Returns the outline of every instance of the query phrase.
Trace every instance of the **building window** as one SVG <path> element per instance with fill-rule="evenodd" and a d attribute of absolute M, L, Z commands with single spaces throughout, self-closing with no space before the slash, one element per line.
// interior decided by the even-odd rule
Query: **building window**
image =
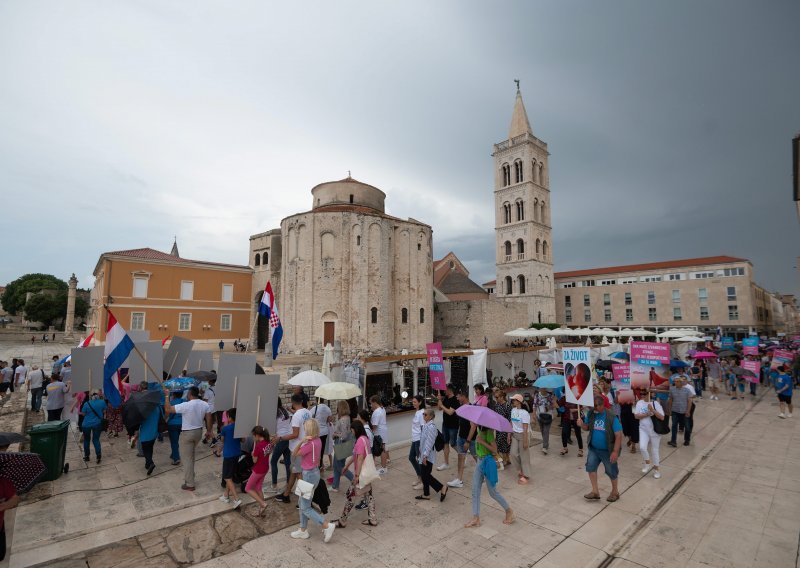
<path fill-rule="evenodd" d="M 510 241 L 506 241 L 504 244 L 505 261 L 507 262 L 512 260 L 512 246 Z"/>
<path fill-rule="evenodd" d="M 193 300 L 193 281 L 181 281 L 180 296 L 180 300 Z"/>
<path fill-rule="evenodd" d="M 604 286 L 614 285 L 617 283 L 615 278 L 611 280 L 605 280 L 601 281 L 601 285 Z"/>
<path fill-rule="evenodd" d="M 625 313 L 625 318 L 627 322 L 633 321 L 633 309 L 631 308 L 626 308 Z"/>
<path fill-rule="evenodd" d="M 354 194 L 349 194 L 349 203 L 352 204 L 354 203 Z"/>
<path fill-rule="evenodd" d="M 179 318 L 178 331 L 191 331 L 191 325 L 192 313 L 180 313 Z"/>
<path fill-rule="evenodd" d="M 569 282 L 561 285 L 562 288 L 574 288 L 576 287 L 576 283 L 574 282 Z"/>
<path fill-rule="evenodd" d="M 542 259 L 545 260 L 548 258 L 548 245 L 547 241 L 543 241 L 542 246 Z"/>
<path fill-rule="evenodd" d="M 648 300 L 648 304 L 654 304 L 656 303 L 655 292 L 653 291 L 648 291 L 647 296 Z"/>
<path fill-rule="evenodd" d="M 744 272 L 744 268 L 738 267 L 740 268 L 727 268 L 723 270 L 723 275 L 726 276 L 744 276 L 745 270 Z"/>
<path fill-rule="evenodd" d="M 585 294 L 583 298 L 583 305 L 586 306 L 590 306 L 591 304 L 590 296 L 589 294 Z"/>
<path fill-rule="evenodd" d="M 681 299 L 681 295 L 680 290 L 672 290 L 672 302 L 675 303 L 680 303 Z"/>
<path fill-rule="evenodd" d="M 736 287 L 732 286 L 728 286 L 730 287 L 727 287 L 727 301 L 734 301 L 737 299 L 736 294 Z"/>
<path fill-rule="evenodd" d="M 728 316 L 729 320 L 739 320 L 738 306 L 734 304 L 728 306 Z"/>
<path fill-rule="evenodd" d="M 402 308 L 401 311 L 401 321 L 404 325 L 408 323 L 408 312 L 407 308 Z"/>
<path fill-rule="evenodd" d="M 233 302 L 233 284 L 222 284 L 222 302 Z"/>
<path fill-rule="evenodd" d="M 362 236 L 358 235 L 356 237 L 356 246 L 360 246 L 361 244 L 361 237 Z M 418 244 L 418 250 L 420 250 L 420 244 Z"/>
<path fill-rule="evenodd" d="M 648 308 L 648 317 L 649 321 L 655 321 L 657 318 L 657 313 L 656 308 Z"/>
<path fill-rule="evenodd" d="M 707 302 L 708 298 L 708 292 L 707 288 L 699 288 L 698 291 L 698 299 L 700 304 L 704 304 Z"/>
<path fill-rule="evenodd" d="M 584 287 L 594 287 L 595 285 L 595 280 L 583 280 L 585 281 L 581 281 L 581 286 Z"/>
<path fill-rule="evenodd" d="M 541 251 L 541 243 L 540 239 L 537 238 L 535 244 L 535 250 L 536 258 L 539 258 Z"/>
<path fill-rule="evenodd" d="M 361 238 L 360 235 L 357 239 L 357 244 L 359 244 L 359 246 L 361 242 Z M 421 243 L 418 243 L 417 246 L 418 251 L 421 251 Z"/>
<path fill-rule="evenodd" d="M 131 312 L 131 321 L 130 330 L 144 330 L 145 316 L 145 312 Z"/>
<path fill-rule="evenodd" d="M 632 293 L 630 292 L 625 292 L 624 297 L 624 302 L 626 306 L 628 306 L 632 305 Z"/>
<path fill-rule="evenodd" d="M 604 306 L 610 306 L 611 304 L 610 294 L 606 293 L 603 296 L 603 302 Z"/>
<path fill-rule="evenodd" d="M 663 277 L 659 276 L 642 276 L 644 277 L 640 277 L 640 282 L 661 282 Z"/>
<path fill-rule="evenodd" d="M 611 309 L 604 309 L 604 321 L 607 322 L 611 322 L 612 320 L 612 318 Z"/>
<path fill-rule="evenodd" d="M 694 273 L 693 276 L 694 279 L 704 279 L 713 278 L 714 276 L 714 272 L 701 272 L 697 273 Z"/>
<path fill-rule="evenodd" d="M 220 318 L 220 331 L 230 331 L 232 324 L 232 314 L 222 314 Z"/>
<path fill-rule="evenodd" d="M 708 321 L 709 319 L 709 311 L 708 307 L 704 306 L 700 306 L 700 320 L 703 321 Z"/>
<path fill-rule="evenodd" d="M 518 260 L 524 260 L 525 256 L 525 249 L 524 240 L 522 239 L 518 239 L 517 242 L 517 256 Z"/>
<path fill-rule="evenodd" d="M 572 321 L 572 310 L 570 309 L 566 309 L 565 312 L 565 320 L 567 323 L 571 323 Z"/>
<path fill-rule="evenodd" d="M 683 275 L 679 273 L 675 273 L 677 274 L 671 274 L 667 275 L 669 281 L 679 281 L 683 279 L 682 277 Z"/>
<path fill-rule="evenodd" d="M 260 253 L 256 253 L 255 256 L 254 265 L 256 266 L 260 266 L 261 262 L 261 257 Z"/>
<path fill-rule="evenodd" d="M 269 254 L 268 252 L 264 252 L 262 256 L 262 264 L 265 266 L 269 265 L 268 264 Z"/>
<path fill-rule="evenodd" d="M 591 322 L 591 310 L 589 309 L 585 309 L 584 312 L 584 322 Z"/>
<path fill-rule="evenodd" d="M 507 202 L 503 204 L 504 216 L 504 223 L 507 224 L 511 223 L 512 221 L 511 211 L 511 207 L 510 203 Z"/>
<path fill-rule="evenodd" d="M 571 296 L 567 295 L 564 297 L 564 301 L 565 307 L 571 307 Z"/>
<path fill-rule="evenodd" d="M 513 293 L 513 281 L 512 277 L 506 275 L 505 279 L 505 283 L 506 295 L 512 295 Z"/>
<path fill-rule="evenodd" d="M 134 277 L 133 282 L 133 298 L 146 298 L 148 291 L 148 283 L 149 279 L 145 277 Z"/>
<path fill-rule="evenodd" d="M 509 164 L 503 164 L 501 170 L 502 168 L 503 183 L 503 187 L 509 186 L 511 183 L 511 173 Z"/>
<path fill-rule="evenodd" d="M 373 324 L 377 324 L 378 316 L 378 311 L 377 307 L 372 307 L 370 311 L 371 311 L 371 323 Z"/>
<path fill-rule="evenodd" d="M 424 324 L 425 322 L 425 312 L 424 308 L 420 308 L 419 313 L 419 322 L 420 324 Z"/>
<path fill-rule="evenodd" d="M 625 278 L 621 280 L 621 284 L 634 284 L 638 282 L 638 279 L 636 278 Z"/>
<path fill-rule="evenodd" d="M 523 275 L 519 275 L 517 279 L 518 281 L 518 293 L 520 294 L 524 294 L 526 293 L 526 289 L 525 278 Z"/>
<path fill-rule="evenodd" d="M 682 312 L 680 307 L 674 307 L 673 310 L 673 317 L 674 321 L 681 321 L 682 319 Z"/>
<path fill-rule="evenodd" d="M 524 207 L 524 203 L 522 200 L 518 200 L 516 203 L 517 217 L 517 221 L 523 221 L 525 217 Z"/>

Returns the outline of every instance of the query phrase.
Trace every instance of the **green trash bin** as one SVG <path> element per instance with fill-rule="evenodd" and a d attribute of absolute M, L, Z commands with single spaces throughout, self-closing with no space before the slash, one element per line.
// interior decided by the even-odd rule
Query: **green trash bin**
<path fill-rule="evenodd" d="M 47 469 L 46 476 L 41 480 L 50 481 L 58 479 L 62 473 L 67 473 L 69 465 L 65 463 L 66 446 L 70 420 L 59 420 L 36 424 L 27 432 L 31 439 L 31 451 L 40 455 Z"/>

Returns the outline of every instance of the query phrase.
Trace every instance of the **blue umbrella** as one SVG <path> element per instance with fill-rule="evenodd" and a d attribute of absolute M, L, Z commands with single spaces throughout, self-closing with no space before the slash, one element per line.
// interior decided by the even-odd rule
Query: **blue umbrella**
<path fill-rule="evenodd" d="M 608 358 L 629 360 L 630 358 L 629 354 L 624 352 L 619 351 L 613 353 L 608 356 L 610 357 Z"/>
<path fill-rule="evenodd" d="M 684 361 L 676 359 L 672 359 L 674 360 L 671 360 L 669 366 L 672 368 L 686 368 L 690 366 L 690 364 Z"/>
<path fill-rule="evenodd" d="M 184 390 L 192 386 L 196 386 L 198 382 L 196 379 L 189 377 L 179 377 L 171 379 L 164 382 L 163 386 L 171 391 L 176 390 Z"/>
<path fill-rule="evenodd" d="M 534 387 L 541 388 L 552 388 L 552 389 L 564 386 L 564 375 L 557 375 L 544 375 L 537 379 L 534 384 Z"/>

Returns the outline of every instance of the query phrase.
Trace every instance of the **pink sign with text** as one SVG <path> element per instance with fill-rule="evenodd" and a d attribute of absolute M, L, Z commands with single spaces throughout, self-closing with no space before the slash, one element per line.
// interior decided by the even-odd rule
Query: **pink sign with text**
<path fill-rule="evenodd" d="M 632 388 L 648 388 L 652 385 L 659 385 L 668 379 L 668 374 L 670 358 L 670 345 L 666 343 L 633 341 L 630 350 L 630 380 Z"/>
<path fill-rule="evenodd" d="M 428 360 L 428 368 L 432 389 L 442 391 L 446 389 L 446 379 L 443 362 L 442 347 L 440 342 L 426 344 Z"/>
<path fill-rule="evenodd" d="M 791 366 L 794 356 L 794 355 L 791 351 L 781 350 L 774 350 L 772 360 L 770 367 L 771 369 L 775 369 L 781 365 Z"/>
<path fill-rule="evenodd" d="M 745 378 L 748 382 L 755 383 L 759 383 L 760 369 L 760 365 L 759 361 L 743 360 L 741 363 L 742 368 L 749 370 L 755 375 L 754 377 L 750 376 L 746 376 Z"/>

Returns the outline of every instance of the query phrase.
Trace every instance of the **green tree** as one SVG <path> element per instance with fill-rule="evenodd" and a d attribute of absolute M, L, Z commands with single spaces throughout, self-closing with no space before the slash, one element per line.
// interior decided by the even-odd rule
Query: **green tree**
<path fill-rule="evenodd" d="M 47 328 L 57 320 L 62 319 L 66 316 L 66 294 L 62 299 L 61 294 L 56 295 L 46 294 L 38 294 L 31 297 L 24 307 L 26 319 L 43 323 Z"/>
<path fill-rule="evenodd" d="M 49 290 L 66 291 L 68 287 L 67 283 L 52 275 L 37 273 L 23 275 L 7 285 L 5 291 L 0 299 L 0 302 L 5 310 L 12 315 L 18 315 L 24 310 L 26 301 L 26 295 L 28 292 L 37 293 L 45 289 Z"/>

